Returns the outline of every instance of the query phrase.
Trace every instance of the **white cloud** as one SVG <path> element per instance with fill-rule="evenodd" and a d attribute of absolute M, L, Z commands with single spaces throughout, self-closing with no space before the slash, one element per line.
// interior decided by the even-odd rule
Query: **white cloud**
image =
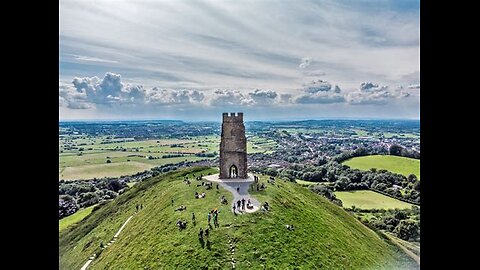
<path fill-rule="evenodd" d="M 328 81 L 322 80 L 316 80 L 318 81 L 313 81 L 303 86 L 305 86 L 304 91 L 308 93 L 327 92 L 332 90 L 332 86 Z"/>
<path fill-rule="evenodd" d="M 136 85 L 131 85 L 122 83 L 120 74 L 109 72 L 107 72 L 102 80 L 95 76 L 93 77 L 87 77 L 81 78 L 75 77 L 72 82 L 73 85 L 77 92 L 85 95 L 84 99 L 88 102 L 95 104 L 101 104 L 106 105 L 116 103 L 142 103 L 145 96 L 145 91 L 142 86 Z"/>
<path fill-rule="evenodd" d="M 66 85 L 67 84 L 60 83 L 59 86 L 59 106 L 62 107 L 73 109 L 88 109 L 92 107 L 92 105 L 87 101 L 87 97 L 85 93 L 83 93 L 76 91 L 74 87 Z"/>
<path fill-rule="evenodd" d="M 63 83 L 59 83 L 59 106 L 73 109 L 85 109 L 94 108 L 98 106 L 135 105 L 169 105 L 192 104 L 198 104 L 204 100 L 204 94 L 196 90 L 188 90 L 160 89 L 156 87 L 149 89 L 144 89 L 143 85 L 123 83 L 119 74 L 107 72 L 102 80 L 95 76 L 93 77 L 73 78 L 71 86 Z"/>
<path fill-rule="evenodd" d="M 306 95 L 302 95 L 298 96 L 295 100 L 295 103 L 306 104 L 324 104 L 337 103 L 341 103 L 345 102 L 345 98 L 343 95 L 335 94 L 337 93 L 332 94 L 323 92 L 317 92 L 317 93 Z"/>
<path fill-rule="evenodd" d="M 194 104 L 198 104 L 204 100 L 204 94 L 196 90 L 185 90 L 163 89 L 159 89 L 155 87 L 148 91 L 146 98 L 147 99 L 146 104 L 173 105 L 179 105 Z"/>
<path fill-rule="evenodd" d="M 312 61 L 312 59 L 308 57 L 305 57 L 301 59 L 301 64 L 300 62 L 299 68 L 304 69 L 310 66 L 310 65 Z"/>
<path fill-rule="evenodd" d="M 84 56 L 80 55 L 71 55 L 75 58 L 74 59 L 82 61 L 91 62 L 111 63 L 118 63 L 117 61 L 104 59 L 93 57 Z"/>
<path fill-rule="evenodd" d="M 294 103 L 307 104 L 321 104 L 340 103 L 345 102 L 344 95 L 340 94 L 341 90 L 337 84 L 333 89 L 331 83 L 325 80 L 315 80 L 303 85 L 305 86 L 301 91 L 305 93 L 295 97 L 293 100 Z"/>
<path fill-rule="evenodd" d="M 303 73 L 306 76 L 310 76 L 315 77 L 324 76 L 327 74 L 324 71 L 320 70 L 315 70 L 311 71 L 307 71 Z"/>
<path fill-rule="evenodd" d="M 380 86 L 377 84 L 376 84 L 369 82 L 362 82 L 360 86 L 359 90 L 365 92 L 373 92 L 384 91 L 388 89 L 388 87 L 386 86 Z"/>
<path fill-rule="evenodd" d="M 252 92 L 248 93 L 248 94 L 252 100 L 253 100 L 256 105 L 270 105 L 277 102 L 278 101 L 277 99 L 278 95 L 275 91 L 271 90 L 268 90 L 256 89 Z"/>
<path fill-rule="evenodd" d="M 243 90 L 217 89 L 213 91 L 202 91 L 191 89 L 176 89 L 155 87 L 146 89 L 140 84 L 123 83 L 121 74 L 107 72 L 103 78 L 94 77 L 73 78 L 71 85 L 62 83 L 59 84 L 59 106 L 71 109 L 91 109 L 100 106 L 109 107 L 126 105 L 135 107 L 140 109 L 144 107 L 160 105 L 165 106 L 174 106 L 195 105 L 219 107 L 240 106 L 250 107 L 301 104 L 324 104 L 345 103 L 353 105 L 379 105 L 386 104 L 391 100 L 409 97 L 410 93 L 401 86 L 391 91 L 388 86 L 383 86 L 370 82 L 362 82 L 357 90 L 349 91 L 344 91 L 337 85 L 332 85 L 329 81 L 318 79 L 304 84 L 300 92 L 280 93 L 274 90 L 257 88 L 250 91 Z M 409 89 L 417 86 L 408 86 Z"/>
<path fill-rule="evenodd" d="M 394 90 L 389 90 L 389 86 L 380 86 L 371 82 L 363 82 L 357 91 L 353 91 L 346 94 L 345 98 L 348 103 L 354 105 L 363 105 L 367 104 L 376 105 L 382 105 L 387 104 L 390 100 L 395 99 L 399 99 L 409 97 L 410 95 L 409 93 L 404 91 L 402 86 Z"/>
<path fill-rule="evenodd" d="M 240 105 L 245 106 L 252 105 L 254 104 L 254 100 L 247 95 L 245 95 L 238 90 L 220 89 L 218 89 L 214 91 L 209 104 L 215 106 L 236 106 Z"/>

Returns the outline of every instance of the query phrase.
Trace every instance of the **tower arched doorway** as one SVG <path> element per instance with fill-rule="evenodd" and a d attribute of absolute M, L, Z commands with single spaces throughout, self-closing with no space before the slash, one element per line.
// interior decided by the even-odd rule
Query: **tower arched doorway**
<path fill-rule="evenodd" d="M 238 176 L 238 170 L 236 166 L 234 165 L 232 165 L 229 169 L 229 178 L 237 178 Z"/>

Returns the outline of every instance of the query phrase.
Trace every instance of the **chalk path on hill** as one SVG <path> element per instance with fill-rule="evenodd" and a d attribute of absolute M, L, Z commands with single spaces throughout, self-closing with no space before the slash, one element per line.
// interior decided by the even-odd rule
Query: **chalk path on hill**
<path fill-rule="evenodd" d="M 129 217 L 124 223 L 114 236 L 112 240 L 105 246 L 104 245 L 104 249 L 106 248 L 115 242 L 118 237 L 120 233 L 124 228 L 129 221 L 130 221 L 133 216 L 133 215 Z M 83 266 L 81 269 L 82 270 L 86 270 L 92 261 L 96 258 L 96 254 L 93 254 L 89 259 Z"/>
<path fill-rule="evenodd" d="M 257 212 L 260 208 L 260 202 L 254 198 L 248 193 L 250 184 L 254 182 L 252 175 L 249 178 L 240 180 L 236 179 L 219 179 L 217 175 L 209 175 L 203 177 L 205 180 L 218 183 L 224 188 L 233 194 L 234 197 L 232 202 L 230 204 L 232 213 L 233 211 L 233 205 L 239 200 L 245 199 L 245 206 L 249 198 L 253 205 L 253 209 L 248 209 L 246 206 L 244 211 L 239 211 L 238 208 L 235 212 L 240 214 L 247 213 Z M 239 192 L 236 191 L 239 186 Z"/>

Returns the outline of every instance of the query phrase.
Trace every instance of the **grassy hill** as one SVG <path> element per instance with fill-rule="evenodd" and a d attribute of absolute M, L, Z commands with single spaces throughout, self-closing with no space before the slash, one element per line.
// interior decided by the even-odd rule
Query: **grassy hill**
<path fill-rule="evenodd" d="M 356 157 L 342 163 L 353 168 L 364 170 L 368 170 L 372 168 L 383 169 L 396 173 L 402 174 L 406 176 L 410 174 L 415 174 L 419 180 L 420 178 L 420 160 L 416 159 L 396 156 L 388 155 L 372 155 L 368 156 Z"/>
<path fill-rule="evenodd" d="M 93 253 L 98 252 L 101 240 L 105 245 L 133 212 L 137 204 L 143 204 L 143 209 L 136 214 L 124 228 L 116 242 L 103 251 L 92 263 L 88 269 L 231 269 L 232 254 L 228 244 L 230 239 L 235 247 L 234 257 L 237 269 L 312 269 L 321 267 L 327 269 L 403 269 L 418 268 L 413 260 L 409 259 L 397 248 L 387 242 L 339 207 L 295 183 L 280 181 L 275 185 L 268 184 L 266 191 L 251 193 L 261 202 L 268 201 L 272 208 L 270 213 L 257 212 L 252 214 L 235 216 L 230 210 L 231 193 L 221 189 L 206 190 L 206 199 L 194 199 L 193 195 L 195 191 L 204 192 L 204 187 L 196 187 L 197 181 L 193 181 L 190 187 L 182 182 L 183 175 L 206 174 L 216 170 L 205 168 L 190 168 L 155 177 L 136 185 L 113 201 L 96 210 L 81 222 L 60 232 L 59 246 L 60 258 L 60 269 L 79 269 Z M 220 228 L 213 228 L 208 242 L 203 249 L 197 237 L 199 228 L 207 226 L 207 211 L 218 206 Z M 174 223 L 180 218 L 187 220 L 188 224 L 185 230 L 179 231 Z M 220 195 L 225 195 L 230 202 L 225 206 L 219 203 Z M 188 210 L 181 212 L 173 211 L 182 203 Z M 196 212 L 197 222 L 195 228 L 191 221 L 192 212 Z M 293 224 L 296 228 L 293 232 L 286 229 L 285 224 Z M 267 176 L 260 176 L 260 182 L 266 182 Z M 174 207 L 170 202 L 174 198 Z"/>
<path fill-rule="evenodd" d="M 69 216 L 65 217 L 60 220 L 59 221 L 59 231 L 61 231 L 70 226 L 78 222 L 79 222 L 91 213 L 93 209 L 96 205 L 92 205 L 92 206 L 82 209 Z"/>

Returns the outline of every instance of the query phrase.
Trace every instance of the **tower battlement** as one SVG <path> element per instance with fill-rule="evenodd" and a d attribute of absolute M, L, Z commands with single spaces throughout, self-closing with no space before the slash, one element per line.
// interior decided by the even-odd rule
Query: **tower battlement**
<path fill-rule="evenodd" d="M 243 123 L 243 112 L 238 112 L 237 114 L 234 112 L 230 113 L 230 115 L 227 113 L 223 113 L 223 122 L 239 122 Z"/>

